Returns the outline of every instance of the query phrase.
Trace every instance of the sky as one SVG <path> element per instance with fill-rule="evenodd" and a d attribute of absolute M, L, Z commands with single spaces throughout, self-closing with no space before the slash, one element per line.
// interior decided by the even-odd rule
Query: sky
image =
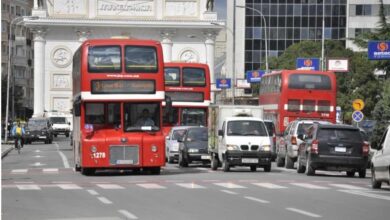
<path fill-rule="evenodd" d="M 226 19 L 226 8 L 227 0 L 214 0 L 214 10 L 217 11 L 218 15 L 218 19 Z"/>

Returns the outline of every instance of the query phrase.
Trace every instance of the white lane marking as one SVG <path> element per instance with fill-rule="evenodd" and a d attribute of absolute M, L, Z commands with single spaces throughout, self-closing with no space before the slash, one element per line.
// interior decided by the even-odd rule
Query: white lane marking
<path fill-rule="evenodd" d="M 176 183 L 176 185 L 186 188 L 191 189 L 203 189 L 206 187 L 193 183 Z"/>
<path fill-rule="evenodd" d="M 246 188 L 246 187 L 232 183 L 213 183 L 216 185 L 227 188 L 232 189 Z"/>
<path fill-rule="evenodd" d="M 125 216 L 127 219 L 138 219 L 138 217 L 131 213 L 126 210 L 118 210 L 118 212 Z"/>
<path fill-rule="evenodd" d="M 64 153 L 59 150 L 59 146 L 57 142 L 54 142 L 55 146 L 56 144 L 57 151 L 59 154 L 63 162 L 65 168 L 70 168 L 69 162 L 68 161 Z"/>
<path fill-rule="evenodd" d="M 257 186 L 266 188 L 271 189 L 283 189 L 287 188 L 287 187 L 274 184 L 270 183 L 252 183 L 252 184 Z"/>
<path fill-rule="evenodd" d="M 365 188 L 357 186 L 346 184 L 329 184 L 329 185 L 341 188 L 353 190 L 367 190 L 367 188 Z"/>
<path fill-rule="evenodd" d="M 45 156 L 37 155 L 33 157 L 38 158 L 44 157 Z"/>
<path fill-rule="evenodd" d="M 107 204 L 112 204 L 112 202 L 106 198 L 104 197 L 97 197 L 102 203 Z"/>
<path fill-rule="evenodd" d="M 43 164 L 39 162 L 37 162 L 33 164 L 30 164 L 30 166 L 34 166 L 39 167 L 40 166 L 44 166 L 47 164 Z"/>
<path fill-rule="evenodd" d="M 363 192 L 352 190 L 340 190 L 338 191 L 343 192 L 351 194 L 363 196 L 371 198 L 386 200 L 390 201 L 390 196 L 378 195 L 377 195 L 373 193 Z"/>
<path fill-rule="evenodd" d="M 11 171 L 11 174 L 23 174 L 27 173 L 28 170 L 26 169 L 15 169 Z"/>
<path fill-rule="evenodd" d="M 232 191 L 226 190 L 221 190 L 221 192 L 222 192 L 233 195 L 237 195 L 238 193 Z"/>
<path fill-rule="evenodd" d="M 285 209 L 296 213 L 297 213 L 311 217 L 316 218 L 321 218 L 322 216 L 309 212 L 302 210 L 294 208 L 287 208 Z"/>
<path fill-rule="evenodd" d="M 97 186 L 103 189 L 123 189 L 125 188 L 121 186 L 116 184 L 97 184 Z"/>
<path fill-rule="evenodd" d="M 305 188 L 314 189 L 329 189 L 328 187 L 320 186 L 312 184 L 306 183 L 290 183 L 290 184 L 301 187 Z"/>
<path fill-rule="evenodd" d="M 38 185 L 34 185 L 31 184 L 27 185 L 16 185 L 16 187 L 20 190 L 41 190 L 41 189 Z"/>
<path fill-rule="evenodd" d="M 81 187 L 75 184 L 58 184 L 56 185 L 62 189 L 67 190 L 82 189 Z"/>
<path fill-rule="evenodd" d="M 165 189 L 166 187 L 156 184 L 152 183 L 147 183 L 143 184 L 136 184 L 139 186 L 146 189 Z"/>
<path fill-rule="evenodd" d="M 59 171 L 59 169 L 57 168 L 47 168 L 42 170 L 44 171 L 42 172 L 47 173 L 58 173 Z"/>
<path fill-rule="evenodd" d="M 265 204 L 267 203 L 271 203 L 268 201 L 264 200 L 253 197 L 245 196 L 244 198 L 254 201 Z"/>
<path fill-rule="evenodd" d="M 37 153 L 42 152 L 39 150 L 40 149 L 34 151 Z"/>
<path fill-rule="evenodd" d="M 88 190 L 86 191 L 92 195 L 99 195 L 99 193 L 94 190 Z"/>

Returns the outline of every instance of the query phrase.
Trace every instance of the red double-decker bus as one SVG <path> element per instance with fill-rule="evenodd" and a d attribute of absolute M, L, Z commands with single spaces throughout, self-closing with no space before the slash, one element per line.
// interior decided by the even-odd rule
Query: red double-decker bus
<path fill-rule="evenodd" d="M 274 121 L 277 133 L 283 133 L 288 123 L 298 118 L 317 119 L 327 120 L 335 124 L 336 118 L 336 94 L 337 90 L 336 85 L 336 78 L 334 73 L 330 72 L 303 70 L 283 70 L 276 71 L 263 75 L 260 85 L 259 105 L 264 108 L 264 118 Z"/>
<path fill-rule="evenodd" d="M 208 64 L 177 62 L 172 62 L 170 63 L 165 63 L 164 71 L 165 73 L 165 87 L 166 95 L 170 97 L 172 101 L 172 110 L 173 118 L 172 123 L 168 123 L 168 117 L 164 117 L 164 133 L 167 134 L 173 125 L 184 125 L 207 126 L 207 111 L 211 101 L 210 98 L 210 73 Z"/>
<path fill-rule="evenodd" d="M 92 174 L 98 169 L 119 169 L 148 170 L 154 174 L 159 174 L 161 166 L 165 165 L 165 139 L 162 132 L 162 104 L 165 99 L 164 82 L 164 66 L 162 50 L 160 42 L 149 40 L 112 39 L 92 39 L 84 42 L 75 53 L 73 59 L 73 141 L 75 161 L 75 169 L 86 175 Z M 172 106 L 168 101 L 167 106 Z"/>

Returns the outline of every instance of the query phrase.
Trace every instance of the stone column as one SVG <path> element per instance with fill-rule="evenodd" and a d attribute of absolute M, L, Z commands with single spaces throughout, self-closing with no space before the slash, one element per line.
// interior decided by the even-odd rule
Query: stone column
<path fill-rule="evenodd" d="M 176 33 L 172 30 L 166 30 L 162 31 L 160 35 L 161 35 L 162 41 L 161 41 L 164 57 L 164 62 L 171 62 L 172 60 L 172 49 L 173 43 L 172 41 L 173 35 Z"/>
<path fill-rule="evenodd" d="M 206 63 L 208 64 L 210 71 L 211 91 L 215 91 L 216 87 L 215 82 L 216 84 L 215 78 L 214 71 L 214 67 L 215 47 L 215 43 L 216 33 L 213 31 L 207 31 L 209 32 L 205 32 L 204 34 L 206 38 L 205 42 L 206 50 Z M 211 92 L 211 102 L 214 103 L 215 103 L 215 99 L 214 92 Z"/>
<path fill-rule="evenodd" d="M 45 84 L 44 86 L 45 66 L 45 45 L 46 41 L 45 38 L 46 30 L 42 29 L 33 29 L 34 37 L 34 93 L 34 110 L 33 117 L 39 117 L 43 115 L 44 109 L 44 104 L 45 96 L 44 92 Z"/>

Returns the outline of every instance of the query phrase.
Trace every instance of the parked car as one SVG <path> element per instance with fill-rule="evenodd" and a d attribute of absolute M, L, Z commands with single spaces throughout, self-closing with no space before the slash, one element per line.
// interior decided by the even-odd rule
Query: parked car
<path fill-rule="evenodd" d="M 178 161 L 180 166 L 186 167 L 194 161 L 201 161 L 205 163 L 210 163 L 210 156 L 208 152 L 208 129 L 205 127 L 190 127 L 192 128 L 187 128 L 185 133 L 182 137 L 178 139 L 179 145 L 179 156 Z"/>
<path fill-rule="evenodd" d="M 31 118 L 28 122 L 25 127 L 25 133 L 24 140 L 26 144 L 30 144 L 33 142 L 38 141 L 42 141 L 46 144 L 48 144 L 52 143 L 53 139 L 53 131 L 52 126 L 48 118 Z"/>
<path fill-rule="evenodd" d="M 271 144 L 272 158 L 271 158 L 273 162 L 276 158 L 276 132 L 274 122 L 270 120 L 264 120 L 264 123 L 267 129 L 268 135 L 270 136 L 271 140 Z"/>
<path fill-rule="evenodd" d="M 280 167 L 284 166 L 289 169 L 294 169 L 294 162 L 296 162 L 298 154 L 298 148 L 303 140 L 299 136 L 305 133 L 306 130 L 315 123 L 324 124 L 331 124 L 330 122 L 326 121 L 311 119 L 298 119 L 289 123 L 284 132 L 283 137 L 282 136 L 283 141 L 279 142 L 277 157 L 277 166 Z"/>
<path fill-rule="evenodd" d="M 390 185 L 390 125 L 389 125 L 383 135 L 381 139 L 381 140 L 377 146 L 371 146 L 377 150 L 373 156 L 371 162 L 371 170 L 372 176 L 371 180 L 372 184 L 372 188 L 376 189 L 381 188 L 382 182 L 384 182 Z"/>
<path fill-rule="evenodd" d="M 179 126 L 175 127 L 172 127 L 168 135 L 167 137 L 166 135 L 166 142 L 165 140 L 166 146 L 166 158 L 168 162 L 168 163 L 172 163 L 177 160 L 179 159 L 179 143 L 177 140 L 185 134 L 187 128 L 190 128 L 187 126 Z"/>
<path fill-rule="evenodd" d="M 369 146 L 363 139 L 358 128 L 348 125 L 338 125 L 314 124 L 309 128 L 306 138 L 304 134 L 300 134 L 300 138 L 304 138 L 304 141 L 300 144 L 298 157 L 297 172 L 302 173 L 306 171 L 306 175 L 314 175 L 316 170 L 345 171 L 347 172 L 347 176 L 352 177 L 358 172 L 360 178 L 364 178 L 366 175 L 366 171 L 369 153 Z"/>

